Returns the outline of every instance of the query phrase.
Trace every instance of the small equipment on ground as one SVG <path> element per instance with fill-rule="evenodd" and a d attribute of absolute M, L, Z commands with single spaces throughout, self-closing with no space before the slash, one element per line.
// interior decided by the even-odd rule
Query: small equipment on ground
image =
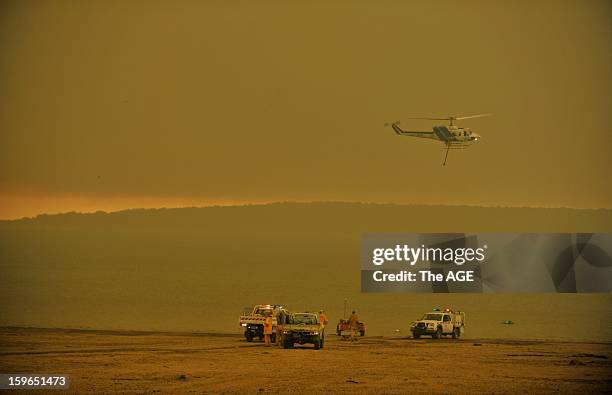
<path fill-rule="evenodd" d="M 339 336 L 350 336 L 351 332 L 351 330 L 348 319 L 340 319 L 339 323 L 337 325 L 336 330 L 336 334 Z M 358 322 L 358 330 L 359 336 L 365 336 L 366 331 L 366 327 L 364 323 L 362 322 Z"/>

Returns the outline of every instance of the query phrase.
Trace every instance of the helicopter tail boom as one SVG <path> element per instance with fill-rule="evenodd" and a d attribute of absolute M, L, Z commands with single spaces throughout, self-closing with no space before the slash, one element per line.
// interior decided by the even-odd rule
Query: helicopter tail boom
<path fill-rule="evenodd" d="M 405 131 L 400 128 L 397 123 L 394 123 L 390 125 L 396 133 L 396 134 L 406 136 L 416 137 L 429 138 L 436 138 L 433 136 L 433 132 L 421 131 Z"/>

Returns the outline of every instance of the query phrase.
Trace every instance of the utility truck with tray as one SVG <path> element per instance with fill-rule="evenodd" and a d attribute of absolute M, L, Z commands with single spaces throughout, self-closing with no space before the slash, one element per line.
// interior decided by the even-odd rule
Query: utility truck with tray
<path fill-rule="evenodd" d="M 288 315 L 289 313 L 280 305 L 267 304 L 265 305 L 255 305 L 251 312 L 243 312 L 239 319 L 239 325 L 244 332 L 244 336 L 247 342 L 252 342 L 254 338 L 258 338 L 262 340 L 264 336 L 263 330 L 265 320 L 267 315 L 271 314 L 273 328 L 272 329 L 271 341 L 275 343 L 276 335 L 276 328 L 279 315 Z"/>
<path fill-rule="evenodd" d="M 413 338 L 418 339 L 422 336 L 430 336 L 434 339 L 439 339 L 443 336 L 452 336 L 453 339 L 457 339 L 463 335 L 465 324 L 465 312 L 457 311 L 453 311 L 447 308 L 443 311 L 436 309 L 423 315 L 421 319 L 411 323 L 410 330 L 412 332 Z"/>

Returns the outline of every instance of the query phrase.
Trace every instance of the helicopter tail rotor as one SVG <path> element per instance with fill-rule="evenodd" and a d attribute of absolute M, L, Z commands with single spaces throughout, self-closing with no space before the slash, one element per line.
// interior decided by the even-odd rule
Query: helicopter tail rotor
<path fill-rule="evenodd" d="M 399 119 L 398 121 L 393 122 L 391 123 L 387 123 L 389 122 L 384 123 L 384 127 L 387 127 L 393 125 L 399 125 L 400 123 Z"/>

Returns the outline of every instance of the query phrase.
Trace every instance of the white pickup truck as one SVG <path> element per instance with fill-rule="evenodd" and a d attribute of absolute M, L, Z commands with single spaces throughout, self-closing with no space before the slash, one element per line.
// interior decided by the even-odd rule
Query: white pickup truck
<path fill-rule="evenodd" d="M 457 311 L 453 311 L 449 309 L 442 311 L 435 309 L 431 312 L 425 313 L 422 319 L 415 321 L 411 323 L 410 330 L 414 338 L 417 339 L 424 335 L 428 335 L 435 339 L 439 339 L 443 336 L 451 335 L 453 339 L 457 339 L 464 334 L 465 322 L 465 312 Z"/>
<path fill-rule="evenodd" d="M 271 338 L 271 342 L 275 342 L 276 327 L 279 314 L 283 314 L 287 316 L 289 313 L 280 305 L 272 305 L 268 304 L 266 305 L 255 305 L 251 313 L 241 315 L 239 319 L 239 324 L 244 333 L 245 338 L 248 342 L 252 342 L 255 337 L 257 337 L 261 340 L 264 336 L 263 331 L 263 326 L 267 315 L 271 312 L 272 314 L 272 323 L 273 329 Z"/>

